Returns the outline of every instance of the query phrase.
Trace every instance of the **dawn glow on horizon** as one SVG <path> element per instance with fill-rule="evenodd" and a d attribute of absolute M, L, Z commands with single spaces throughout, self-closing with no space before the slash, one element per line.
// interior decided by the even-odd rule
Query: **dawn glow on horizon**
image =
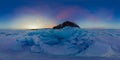
<path fill-rule="evenodd" d="M 79 0 L 65 0 L 67 1 L 61 0 L 54 1 L 52 0 L 36 1 L 31 0 L 27 1 L 23 0 L 19 1 L 15 0 L 12 1 L 6 0 L 0 2 L 1 4 L 0 9 L 0 29 L 33 29 L 48 28 L 52 28 L 52 27 L 61 23 L 65 21 L 71 21 L 77 24 L 82 28 L 96 28 L 113 29 L 120 29 L 120 19 L 119 4 L 118 6 L 119 1 L 107 0 L 106 1 L 100 0 L 102 1 L 90 0 L 85 0 L 87 1 Z M 8 3 L 7 4 L 7 5 L 4 4 Z M 97 3 L 99 4 L 96 4 Z"/>

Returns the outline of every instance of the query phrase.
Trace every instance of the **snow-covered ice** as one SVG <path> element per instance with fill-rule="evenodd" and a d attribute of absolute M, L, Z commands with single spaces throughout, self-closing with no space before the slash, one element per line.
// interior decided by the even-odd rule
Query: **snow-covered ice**
<path fill-rule="evenodd" d="M 120 30 L 118 29 L 81 29 L 74 27 L 66 27 L 62 29 L 49 29 L 31 30 L 1 30 L 0 33 L 0 59 L 7 60 L 12 59 L 10 60 L 16 59 L 20 59 L 24 60 L 29 59 L 26 57 L 30 57 L 32 59 L 37 58 L 42 59 L 44 58 L 39 56 L 63 56 L 70 57 L 66 59 L 72 58 L 69 56 L 76 57 L 106 57 L 106 59 L 108 58 L 115 57 L 119 59 L 120 55 L 120 43 L 119 45 L 120 39 Z M 16 58 L 14 57 L 15 55 L 16 57 Z M 49 59 L 51 58 L 49 57 L 48 57 Z M 90 58 L 85 58 L 88 59 Z"/>

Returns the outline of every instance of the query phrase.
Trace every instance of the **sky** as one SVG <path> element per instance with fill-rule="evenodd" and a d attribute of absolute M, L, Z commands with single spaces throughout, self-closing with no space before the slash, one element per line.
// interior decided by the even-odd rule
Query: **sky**
<path fill-rule="evenodd" d="M 0 29 L 24 29 L 41 28 L 50 28 L 61 23 L 65 21 L 71 21 L 77 24 L 82 28 L 97 28 L 114 29 L 120 29 L 120 1 L 118 0 L 0 0 Z"/>

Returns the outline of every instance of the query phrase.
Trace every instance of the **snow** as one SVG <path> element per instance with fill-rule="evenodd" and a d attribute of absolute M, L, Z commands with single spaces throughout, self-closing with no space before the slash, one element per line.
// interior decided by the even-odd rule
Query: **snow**
<path fill-rule="evenodd" d="M 120 58 L 120 43 L 119 45 L 120 39 L 120 30 L 114 29 L 101 29 L 97 30 L 93 29 L 81 29 L 74 27 L 66 27 L 62 29 L 49 29 L 31 30 L 1 30 L 0 33 L 0 59 L 4 60 L 8 60 L 10 59 L 12 60 L 17 59 L 17 60 L 22 58 L 22 60 L 24 60 L 29 59 L 26 57 L 30 57 L 31 59 L 43 59 L 43 58 L 47 60 L 47 58 L 49 59 L 55 60 L 53 58 L 53 57 L 57 57 L 58 60 L 62 58 L 65 56 L 69 58 L 65 58 L 65 60 L 70 58 L 73 57 L 80 57 L 78 58 L 73 58 L 77 60 L 78 60 L 83 57 L 86 57 L 86 59 L 89 59 L 89 57 L 107 57 L 102 59 L 108 59 L 113 57 Z M 48 58 L 41 57 L 43 56 L 45 56 Z M 16 58 L 12 57 L 15 56 L 16 56 Z M 61 56 L 64 56 L 60 58 L 59 57 Z M 49 57 L 50 56 L 52 57 Z M 110 58 L 107 58 L 108 57 Z"/>

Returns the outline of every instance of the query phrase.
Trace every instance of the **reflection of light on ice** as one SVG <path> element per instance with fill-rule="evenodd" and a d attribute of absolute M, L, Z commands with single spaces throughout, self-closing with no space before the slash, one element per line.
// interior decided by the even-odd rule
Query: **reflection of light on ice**
<path fill-rule="evenodd" d="M 107 53 L 102 56 L 104 56 L 108 57 L 112 56 L 116 54 L 117 53 L 113 51 L 111 47 L 109 47 L 109 49 Z"/>

